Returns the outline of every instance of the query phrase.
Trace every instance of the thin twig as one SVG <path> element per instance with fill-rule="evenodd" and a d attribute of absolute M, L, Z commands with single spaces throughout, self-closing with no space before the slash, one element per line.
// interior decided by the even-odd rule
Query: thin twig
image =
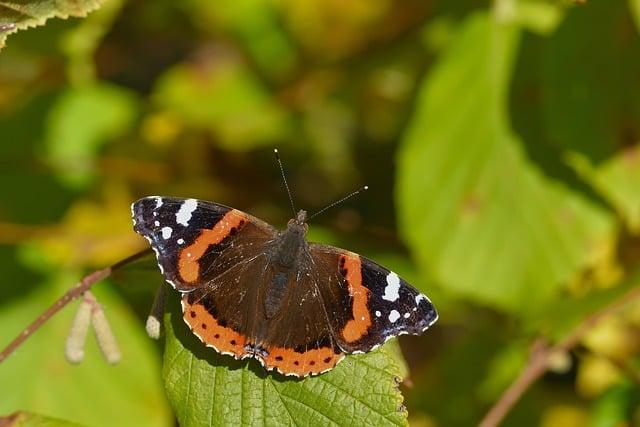
<path fill-rule="evenodd" d="M 601 320 L 620 311 L 630 303 L 640 298 L 640 287 L 635 287 L 618 299 L 585 319 L 563 340 L 552 346 L 546 346 L 543 341 L 539 339 L 534 342 L 529 362 L 500 398 L 490 409 L 480 423 L 478 427 L 495 427 L 499 425 L 515 404 L 529 388 L 533 384 L 548 370 L 549 357 L 557 352 L 566 352 L 572 350 L 593 327 Z"/>
<path fill-rule="evenodd" d="M 80 297 L 96 283 L 111 275 L 115 271 L 132 262 L 150 253 L 151 249 L 148 249 L 137 253 L 109 267 L 91 273 L 86 276 L 45 311 L 16 337 L 0 354 L 0 364 L 4 361 L 37 330 L 52 317 L 70 302 L 75 299 Z"/>

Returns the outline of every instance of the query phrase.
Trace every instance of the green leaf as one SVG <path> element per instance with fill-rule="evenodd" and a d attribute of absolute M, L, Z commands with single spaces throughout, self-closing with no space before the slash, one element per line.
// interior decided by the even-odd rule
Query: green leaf
<path fill-rule="evenodd" d="M 270 0 L 238 0 L 227 3 L 224 8 L 213 2 L 206 0 L 191 0 L 180 3 L 187 13 L 193 16 L 193 22 L 204 30 L 218 35 L 221 28 L 234 36 L 242 45 L 261 69 L 276 77 L 281 77 L 292 71 L 295 61 L 296 52 L 281 24 L 277 11 L 277 5 Z"/>
<path fill-rule="evenodd" d="M 609 201 L 623 219 L 630 231 L 636 234 L 640 234 L 640 149 L 636 146 L 611 157 L 596 167 L 589 162 L 588 158 L 575 153 L 570 156 L 572 164 L 582 177 L 592 183 L 602 196 Z"/>
<path fill-rule="evenodd" d="M 33 413 L 20 411 L 5 417 L 0 417 L 0 424 L 4 427 L 79 427 L 82 425 L 55 418 L 45 416 Z"/>
<path fill-rule="evenodd" d="M 58 175 L 63 182 L 73 186 L 82 186 L 87 184 L 93 175 L 94 161 L 99 149 L 112 138 L 118 137 L 128 129 L 134 118 L 136 111 L 136 99 L 130 92 L 122 88 L 102 83 L 69 88 L 60 96 L 52 107 L 47 120 L 46 141 L 46 157 L 57 170 Z"/>
<path fill-rule="evenodd" d="M 608 213 L 562 185 L 544 176 L 525 156 L 521 141 L 511 132 L 507 108 L 507 96 L 513 60 L 518 48 L 519 32 L 517 27 L 501 24 L 488 14 L 475 14 L 466 22 L 420 90 L 418 105 L 402 144 L 399 156 L 397 203 L 400 211 L 401 231 L 424 272 L 452 291 L 487 304 L 520 313 L 547 301 L 556 294 L 560 286 L 588 264 L 592 252 L 612 238 L 612 220 Z"/>
<path fill-rule="evenodd" d="M 165 317 L 166 335 L 163 375 L 168 396 L 181 426 L 240 425 L 406 425 L 407 414 L 402 404 L 403 398 L 398 389 L 400 379 L 406 371 L 398 362 L 398 347 L 388 344 L 376 351 L 367 354 L 348 357 L 330 372 L 301 380 L 267 372 L 254 360 L 237 361 L 228 356 L 220 355 L 210 348 L 205 347 L 188 328 L 182 319 L 181 309 L 175 294 L 168 294 L 168 309 Z"/>
<path fill-rule="evenodd" d="M 548 41 L 537 64 L 540 81 L 540 111 L 545 141 L 570 151 L 585 154 L 592 162 L 600 162 L 621 148 L 638 143 L 637 125 L 640 118 L 640 100 L 636 95 L 637 77 L 640 73 L 640 35 L 634 30 L 628 10 L 623 2 L 594 1 L 583 7 L 575 8 Z M 600 31 L 594 33 L 593 26 L 596 21 Z"/>
<path fill-rule="evenodd" d="M 628 382 L 615 385 L 608 390 L 591 405 L 591 414 L 589 427 L 610 427 L 621 426 L 627 424 L 631 417 L 636 418 L 632 416 L 637 405 L 637 388 Z"/>
<path fill-rule="evenodd" d="M 219 58 L 200 64 L 184 64 L 176 66 L 160 77 L 154 96 L 158 105 L 191 126 L 207 129 L 216 137 L 216 143 L 229 150 L 242 151 L 272 143 L 285 137 L 288 131 L 289 124 L 287 112 L 271 98 L 266 89 L 251 71 L 240 63 L 232 59 Z"/>
<path fill-rule="evenodd" d="M 112 366 L 105 361 L 93 336 L 88 336 L 84 362 L 78 365 L 71 365 L 65 359 L 64 353 L 65 343 L 78 303 L 74 302 L 50 320 L 0 366 L 0 413 L 10 413 L 18 409 L 40 413 L 92 426 L 138 426 L 143 419 L 146 426 L 168 426 L 174 423 L 161 388 L 159 356 L 153 347 L 153 342 L 145 335 L 143 325 L 108 287 L 108 283 L 100 283 L 94 288 L 94 292 L 104 309 L 120 347 L 122 359 L 119 364 Z M 53 282 L 37 288 L 30 296 L 4 304 L 0 313 L 0 336 L 4 344 L 15 336 L 66 291 L 78 278 L 67 275 L 61 275 Z"/>
<path fill-rule="evenodd" d="M 640 0 L 629 0 L 629 6 L 631 9 L 633 19 L 638 31 L 640 32 Z"/>
<path fill-rule="evenodd" d="M 0 50 L 4 45 L 7 35 L 21 30 L 36 26 L 43 25 L 48 19 L 56 17 L 66 19 L 71 16 L 74 17 L 85 17 L 90 12 L 98 8 L 103 4 L 104 0 L 23 0 L 18 2 L 0 1 L 0 28 L 4 27 L 9 29 L 4 32 L 0 30 Z"/>
<path fill-rule="evenodd" d="M 528 362 L 530 355 L 530 343 L 522 340 L 516 340 L 502 347 L 492 359 L 486 369 L 487 373 L 483 380 L 478 387 L 478 394 L 485 402 L 494 402 L 500 395 L 518 375 Z"/>
<path fill-rule="evenodd" d="M 636 286 L 640 280 L 640 270 L 636 269 L 629 272 L 624 280 L 616 286 L 608 289 L 593 291 L 581 297 L 574 297 L 564 296 L 538 308 L 529 321 L 527 326 L 531 334 L 540 334 L 552 341 L 556 342 L 565 338 L 577 328 L 583 320 L 597 313 L 616 301 Z"/>
<path fill-rule="evenodd" d="M 96 80 L 96 69 L 95 58 L 96 50 L 104 37 L 111 28 L 115 19 L 120 11 L 123 4 L 124 0 L 109 0 L 105 5 L 68 31 L 61 40 L 61 45 L 68 58 L 67 72 L 69 80 L 75 84 L 88 83 Z"/>
<path fill-rule="evenodd" d="M 520 0 L 515 3 L 516 14 L 515 20 L 523 27 L 542 35 L 547 35 L 554 31 L 560 23 L 564 14 L 564 6 L 559 2 L 549 2 L 537 0 Z"/>
<path fill-rule="evenodd" d="M 640 233 L 640 151 L 638 144 L 637 124 L 640 120 L 640 100 L 630 88 L 637 87 L 637 77 L 640 73 L 640 36 L 632 29 L 628 10 L 622 2 L 595 2 L 572 14 L 549 41 L 549 46 L 542 58 L 542 91 L 541 104 L 547 139 L 565 150 L 570 165 L 612 205 L 634 233 Z M 598 22 L 601 34 L 593 34 L 593 22 Z"/>

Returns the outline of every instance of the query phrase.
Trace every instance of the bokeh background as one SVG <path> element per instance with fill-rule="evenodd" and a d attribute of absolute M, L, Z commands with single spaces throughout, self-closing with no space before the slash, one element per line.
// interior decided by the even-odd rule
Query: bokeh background
<path fill-rule="evenodd" d="M 412 373 L 402 388 L 411 426 L 467 426 L 476 424 L 525 365 L 534 340 L 559 341 L 584 320 L 638 284 L 640 248 L 640 0 L 500 0 L 490 1 L 382 0 L 237 0 L 233 2 L 108 0 L 85 19 L 51 20 L 44 26 L 11 35 L 0 55 L 0 343 L 2 347 L 85 272 L 103 267 L 146 247 L 132 231 L 129 204 L 140 196 L 159 194 L 202 198 L 234 206 L 281 226 L 292 215 L 272 152 L 277 146 L 283 158 L 297 206 L 313 211 L 366 183 L 370 190 L 313 220 L 310 238 L 355 250 L 394 270 L 430 296 L 440 311 L 439 323 L 421 337 L 403 337 L 400 341 Z M 161 346 L 145 337 L 144 321 L 161 278 L 152 265 L 122 272 L 95 288 L 122 348 L 123 362 L 115 367 L 107 365 L 90 337 L 83 365 L 70 366 L 62 353 L 74 309 L 69 306 L 0 367 L 0 414 L 27 409 L 97 426 L 115 418 L 118 425 L 171 425 L 174 421 L 160 381 Z M 640 426 L 640 304 L 630 300 L 627 308 L 593 325 L 572 351 L 556 355 L 548 373 L 528 391 L 505 420 L 509 426 Z M 9 3 L 0 2 L 5 18 Z"/>

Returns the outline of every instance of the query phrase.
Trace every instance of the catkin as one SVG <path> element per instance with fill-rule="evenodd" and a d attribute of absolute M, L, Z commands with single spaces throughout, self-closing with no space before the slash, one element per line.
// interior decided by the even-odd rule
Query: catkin
<path fill-rule="evenodd" d="M 121 353 L 114 335 L 101 305 L 95 302 L 92 312 L 92 324 L 96 338 L 102 353 L 108 363 L 115 364 L 119 362 L 121 358 Z"/>
<path fill-rule="evenodd" d="M 83 298 L 80 303 L 72 324 L 65 346 L 65 358 L 71 363 L 76 364 L 81 363 L 84 357 L 84 349 L 87 335 L 91 319 L 92 303 Z"/>
<path fill-rule="evenodd" d="M 153 302 L 152 307 L 146 322 L 146 331 L 149 337 L 153 339 L 159 339 L 162 329 L 161 323 L 164 312 L 164 305 L 165 285 L 161 284 L 157 291 Z"/>

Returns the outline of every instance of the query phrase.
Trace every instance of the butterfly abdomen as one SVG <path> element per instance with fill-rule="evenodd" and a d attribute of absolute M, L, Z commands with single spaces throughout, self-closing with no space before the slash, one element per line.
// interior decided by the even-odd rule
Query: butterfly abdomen
<path fill-rule="evenodd" d="M 273 277 L 265 291 L 265 298 L 264 302 L 265 316 L 268 319 L 273 318 L 281 309 L 287 289 L 288 277 L 287 273 L 283 272 L 279 272 L 273 276 Z"/>

